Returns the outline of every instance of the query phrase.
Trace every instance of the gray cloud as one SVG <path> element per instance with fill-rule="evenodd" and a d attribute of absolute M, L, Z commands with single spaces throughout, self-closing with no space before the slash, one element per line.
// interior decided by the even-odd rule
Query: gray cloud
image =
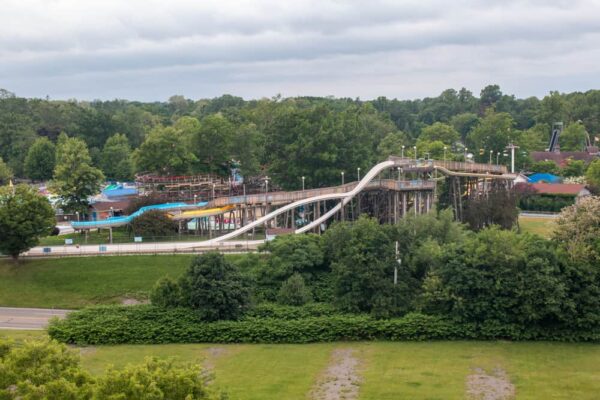
<path fill-rule="evenodd" d="M 3 0 L 0 5 L 0 86 L 26 96 L 50 96 L 54 98 L 123 98 L 149 100 L 164 99 L 175 92 L 194 98 L 215 96 L 227 92 L 252 97 L 282 95 L 330 95 L 369 98 L 381 95 L 404 98 L 435 95 L 445 88 L 466 86 L 476 92 L 485 84 L 497 82 L 507 91 L 521 96 L 542 95 L 550 90 L 584 90 L 596 87 L 600 73 L 600 1 L 425 1 L 374 1 L 310 0 L 290 2 L 275 1 L 113 0 L 84 1 L 72 0 Z"/>

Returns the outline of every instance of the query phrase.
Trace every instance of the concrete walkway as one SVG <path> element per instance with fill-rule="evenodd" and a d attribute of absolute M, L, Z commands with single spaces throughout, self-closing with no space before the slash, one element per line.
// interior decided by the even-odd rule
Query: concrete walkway
<path fill-rule="evenodd" d="M 146 243 L 131 243 L 96 245 L 73 245 L 51 246 L 38 246 L 33 248 L 26 252 L 22 253 L 21 257 L 52 257 L 75 256 L 116 255 L 139 254 L 165 254 L 188 253 L 200 253 L 212 250 L 217 250 L 223 252 L 243 252 L 256 251 L 259 245 L 265 242 L 263 240 L 242 240 L 217 243 L 208 243 L 208 241 L 190 242 L 168 242 Z"/>
<path fill-rule="evenodd" d="M 24 308 L 0 307 L 0 329 L 31 330 L 40 330 L 45 328 L 52 317 L 64 318 L 71 310 Z"/>

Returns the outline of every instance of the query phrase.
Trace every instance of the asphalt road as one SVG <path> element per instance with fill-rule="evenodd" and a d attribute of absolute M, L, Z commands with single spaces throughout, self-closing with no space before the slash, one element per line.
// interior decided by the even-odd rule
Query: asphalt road
<path fill-rule="evenodd" d="M 49 309 L 27 308 L 22 308 L 0 307 L 0 329 L 33 330 L 40 330 L 46 327 L 50 318 L 55 317 L 64 318 L 69 311 L 70 310 Z"/>

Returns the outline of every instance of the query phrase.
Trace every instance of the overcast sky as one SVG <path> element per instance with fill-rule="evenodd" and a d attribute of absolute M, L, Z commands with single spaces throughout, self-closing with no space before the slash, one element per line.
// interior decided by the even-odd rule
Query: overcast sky
<path fill-rule="evenodd" d="M 0 0 L 0 87 L 27 97 L 98 99 L 165 100 L 175 93 L 194 99 L 212 97 L 228 93 L 250 98 L 303 95 L 372 98 L 383 96 L 405 99 L 438 95 L 444 89 L 465 87 L 477 94 L 488 83 L 498 83 L 504 92 L 522 97 L 545 95 L 549 90 L 580 91 L 600 88 L 600 0 L 461 1 L 295 0 L 210 1 L 206 0 Z"/>

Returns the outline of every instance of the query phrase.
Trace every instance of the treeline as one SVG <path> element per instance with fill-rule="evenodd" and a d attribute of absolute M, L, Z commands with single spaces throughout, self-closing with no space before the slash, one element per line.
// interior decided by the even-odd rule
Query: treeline
<path fill-rule="evenodd" d="M 249 255 L 234 264 L 216 252 L 196 257 L 186 272 L 176 280 L 165 278 L 158 282 L 151 295 L 152 306 L 94 308 L 70 315 L 65 321 L 54 321 L 49 330 L 52 337 L 66 342 L 89 343 L 246 342 L 301 342 L 339 340 L 401 339 L 474 339 L 505 338 L 517 340 L 600 340 L 600 241 L 600 197 L 590 197 L 577 206 L 567 207 L 558 219 L 554 238 L 550 241 L 538 236 L 490 227 L 474 232 L 454 221 L 450 212 L 403 218 L 397 225 L 381 225 L 375 220 L 362 217 L 357 221 L 336 223 L 322 235 L 286 235 L 266 244 L 264 255 Z"/>
<path fill-rule="evenodd" d="M 520 145 L 516 164 L 522 168 L 530 163 L 529 152 L 546 149 L 552 122 L 563 121 L 567 126 L 561 138 L 561 149 L 578 150 L 584 147 L 586 130 L 592 134 L 600 133 L 600 91 L 564 94 L 553 92 L 541 99 L 535 98 L 520 99 L 502 93 L 497 84 L 484 87 L 478 98 L 464 88 L 458 91 L 449 88 L 437 97 L 416 100 L 378 99 L 369 102 L 356 99 L 303 97 L 248 100 L 229 95 L 211 99 L 192 100 L 173 95 L 167 102 L 146 103 L 120 100 L 87 102 L 20 98 L 5 90 L 0 90 L 0 159 L 0 182 L 12 176 L 34 179 L 47 179 L 53 162 L 39 150 L 56 143 L 61 132 L 84 141 L 89 151 L 92 166 L 100 168 L 108 179 L 129 180 L 137 172 L 176 174 L 208 172 L 227 175 L 231 167 L 239 167 L 244 175 L 268 174 L 280 186 L 291 189 L 301 186 L 300 177 L 305 176 L 307 186 L 326 185 L 338 182 L 341 170 L 353 177 L 357 168 L 365 169 L 391 154 L 414 156 L 413 146 L 417 147 L 417 157 L 461 159 L 468 148 L 477 161 L 508 163 L 508 158 L 503 155 L 505 147 L 511 141 Z"/>

